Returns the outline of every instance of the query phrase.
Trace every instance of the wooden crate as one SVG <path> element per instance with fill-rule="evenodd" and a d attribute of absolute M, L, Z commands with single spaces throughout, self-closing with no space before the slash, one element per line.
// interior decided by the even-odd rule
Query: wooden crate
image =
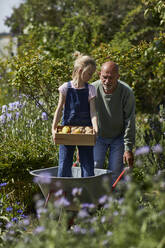
<path fill-rule="evenodd" d="M 86 146 L 94 146 L 96 142 L 96 136 L 94 132 L 94 130 L 92 134 L 80 133 L 76 134 L 70 133 L 58 133 L 58 130 L 62 128 L 64 126 L 59 126 L 56 128 L 55 137 L 55 144 L 73 145 Z M 69 126 L 70 128 L 73 126 Z"/>

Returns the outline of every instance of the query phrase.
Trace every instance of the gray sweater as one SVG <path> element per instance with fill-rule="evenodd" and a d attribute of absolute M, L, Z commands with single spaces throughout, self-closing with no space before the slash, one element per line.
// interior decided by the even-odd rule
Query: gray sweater
<path fill-rule="evenodd" d="M 95 87 L 97 92 L 96 101 L 96 107 L 98 122 L 98 126 L 99 130 L 98 135 L 104 138 L 113 138 L 123 134 L 124 140 L 125 151 L 131 151 L 135 143 L 135 98 L 132 89 L 125 83 L 119 80 L 118 79 L 118 84 L 116 90 L 111 94 L 105 94 L 100 80 L 96 81 L 97 82 L 92 83 Z"/>

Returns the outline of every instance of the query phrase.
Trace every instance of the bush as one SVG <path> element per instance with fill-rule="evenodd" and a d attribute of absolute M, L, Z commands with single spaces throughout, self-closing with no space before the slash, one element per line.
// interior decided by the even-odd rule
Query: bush
<path fill-rule="evenodd" d="M 23 54 L 18 55 L 18 56 L 13 58 L 12 65 L 15 75 L 12 81 L 12 85 L 17 88 L 19 92 L 28 96 L 29 100 L 34 101 L 51 119 L 54 112 L 57 104 L 58 98 L 58 87 L 64 82 L 70 79 L 71 75 L 70 69 L 66 60 L 64 59 L 54 59 L 48 54 L 40 47 L 38 49 L 24 50 Z M 43 105 L 39 104 L 41 100 L 45 104 Z"/>
<path fill-rule="evenodd" d="M 58 163 L 58 148 L 53 143 L 51 135 L 51 127 L 52 119 L 48 119 L 48 116 L 34 104 L 28 101 L 27 97 L 23 97 L 14 102 L 7 105 L 3 105 L 1 109 L 0 124 L 0 173 L 1 182 L 9 182 L 9 191 L 13 188 L 15 192 L 16 199 L 25 203 L 25 205 L 29 204 L 31 200 L 32 195 L 29 195 L 33 192 L 34 188 L 32 185 L 32 178 L 29 173 L 30 170 L 39 169 L 47 167 L 56 166 Z M 25 189 L 22 191 L 23 187 Z"/>
<path fill-rule="evenodd" d="M 16 89 L 11 86 L 11 81 L 13 77 L 13 72 L 12 72 L 10 67 L 9 60 L 3 58 L 2 60 L 0 57 L 0 105 L 7 104 L 14 99 L 14 95 L 16 94 Z"/>
<path fill-rule="evenodd" d="M 74 225 L 68 230 L 68 221 L 71 216 L 65 207 L 67 202 L 67 199 L 58 200 L 53 203 L 49 203 L 47 209 L 43 208 L 43 202 L 40 198 L 36 202 L 37 212 L 39 213 L 38 220 L 35 224 L 29 219 L 17 225 L 11 225 L 2 236 L 2 244 L 0 247 L 20 248 L 29 247 L 27 248 L 56 247 L 86 247 L 88 244 L 88 247 L 121 247 L 125 248 L 130 247 L 135 247 L 139 248 L 144 247 L 149 248 L 164 247 L 164 231 L 165 225 L 164 196 L 164 174 L 158 174 L 154 177 L 149 177 L 150 186 L 144 193 L 137 184 L 132 181 L 129 175 L 127 177 L 127 183 L 125 184 L 120 183 L 120 189 L 125 191 L 124 198 L 120 193 L 120 192 L 101 197 L 99 200 L 103 207 L 99 211 L 95 206 L 90 204 L 80 205 L 80 209 L 74 219 Z M 25 228 L 24 232 L 18 233 L 18 230 L 22 230 Z"/>
<path fill-rule="evenodd" d="M 109 44 L 103 44 L 94 50 L 92 54 L 96 61 L 99 69 L 101 65 L 105 62 L 109 60 L 113 60 L 119 65 L 120 73 L 120 79 L 124 81 L 130 85 L 133 89 L 135 94 L 136 100 L 136 109 L 137 113 L 157 113 L 159 104 L 165 104 L 165 79 L 164 75 L 165 67 L 164 55 L 165 45 L 165 34 L 162 33 L 157 37 L 150 43 L 143 42 L 139 45 L 130 47 L 127 51 L 125 48 L 120 50 L 115 48 Z"/>

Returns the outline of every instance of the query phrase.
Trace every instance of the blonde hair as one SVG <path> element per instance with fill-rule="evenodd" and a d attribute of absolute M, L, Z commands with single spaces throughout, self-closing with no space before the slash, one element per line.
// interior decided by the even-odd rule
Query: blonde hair
<path fill-rule="evenodd" d="M 91 57 L 90 56 L 81 54 L 79 51 L 77 51 L 72 55 L 75 57 L 77 57 L 74 63 L 74 67 L 72 75 L 72 79 L 76 79 L 75 80 L 79 77 L 79 73 L 78 69 L 83 69 L 83 70 L 82 74 L 83 73 L 90 67 L 88 66 L 93 66 L 94 70 L 96 69 L 96 64 L 95 60 Z"/>

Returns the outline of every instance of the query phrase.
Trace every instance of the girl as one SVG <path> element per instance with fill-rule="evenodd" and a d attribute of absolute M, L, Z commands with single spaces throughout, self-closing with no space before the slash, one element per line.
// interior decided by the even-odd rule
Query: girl
<path fill-rule="evenodd" d="M 96 69 L 96 64 L 94 60 L 89 56 L 83 55 L 78 52 L 77 51 L 74 55 L 78 57 L 75 61 L 72 76 L 72 81 L 67 82 L 59 87 L 59 100 L 57 108 L 55 112 L 53 121 L 52 128 L 53 139 L 55 140 L 55 130 L 61 118 L 62 111 L 64 107 L 62 121 L 62 125 L 81 126 L 92 126 L 96 133 L 98 132 L 97 121 L 95 106 L 95 102 L 96 92 L 95 87 L 87 83 L 92 76 Z M 71 169 L 73 161 L 73 155 L 75 150 L 75 146 L 61 145 L 59 147 L 59 162 L 58 177 L 71 177 L 72 173 Z M 83 177 L 94 176 L 93 146 L 78 146 L 79 156 L 81 168 L 81 176 Z"/>

